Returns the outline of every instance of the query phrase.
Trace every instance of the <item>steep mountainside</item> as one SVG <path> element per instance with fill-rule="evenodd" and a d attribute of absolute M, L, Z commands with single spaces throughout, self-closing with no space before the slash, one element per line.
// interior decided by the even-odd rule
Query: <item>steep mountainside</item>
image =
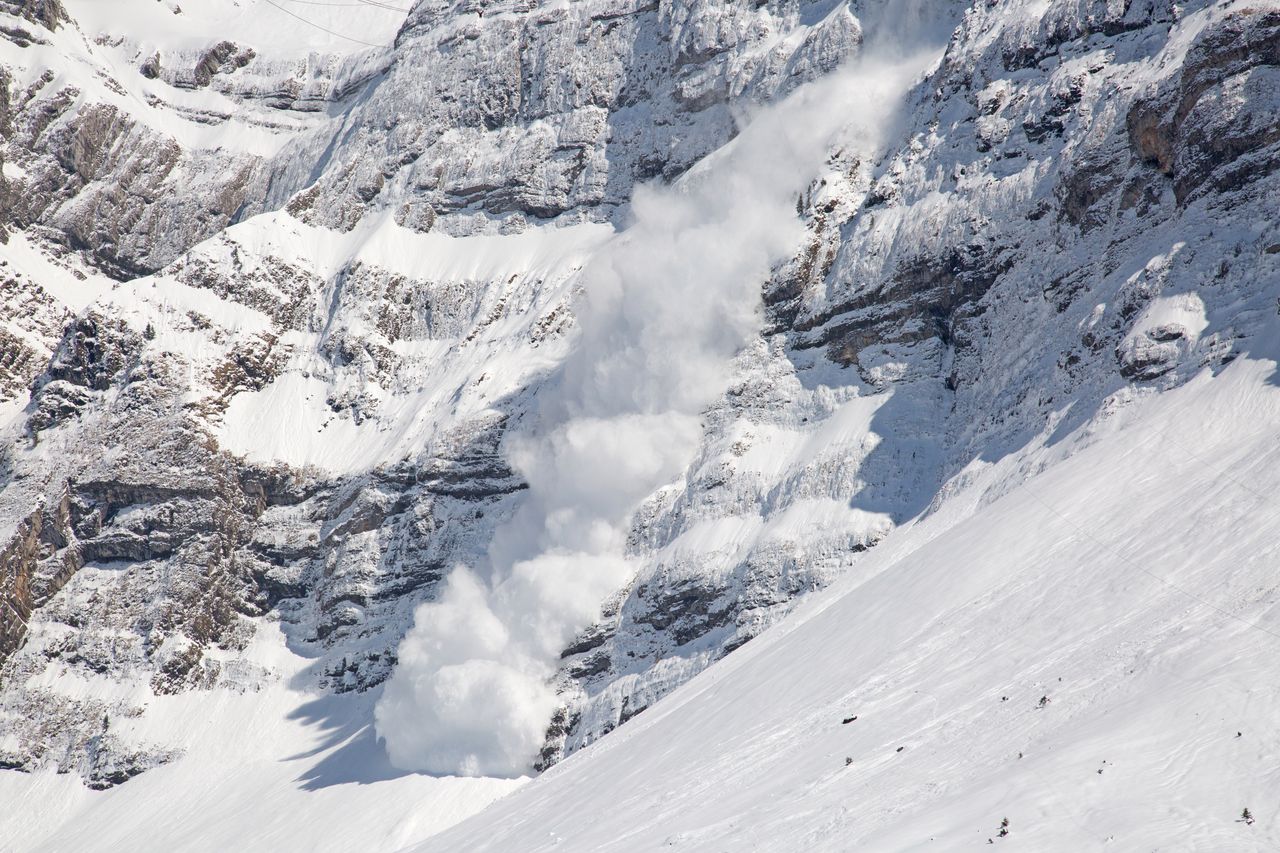
<path fill-rule="evenodd" d="M 1139 400 L 1094 427 L 969 471 L 973 484 L 924 521 L 898 533 L 774 630 L 697 678 L 616 735 L 572 757 L 488 810 L 416 848 L 421 851 L 876 850 L 1042 850 L 1143 849 L 1264 851 L 1280 843 L 1274 800 L 1280 780 L 1274 765 L 1279 591 L 1275 576 L 1277 445 L 1280 411 L 1273 347 L 1266 363 L 1242 358 L 1214 380 L 1204 375 L 1158 399 Z M 1022 467 L 1029 463 L 1049 469 L 1029 479 Z"/>
<path fill-rule="evenodd" d="M 172 790 L 235 772 L 217 745 L 253 721 L 242 748 L 262 766 L 218 807 L 315 815 L 315 845 L 377 837 L 388 847 L 417 841 L 478 809 L 513 783 L 409 776 L 387 764 L 373 715 L 422 602 L 438 600 L 453 568 L 492 562 L 491 545 L 541 493 L 518 442 L 538 432 L 572 380 L 583 341 L 624 348 L 632 329 L 598 328 L 599 269 L 650 250 L 665 301 L 623 295 L 667 334 L 635 364 L 639 372 L 686 353 L 680 335 L 716 333 L 679 320 L 769 234 L 786 249 L 746 279 L 748 332 L 698 416 L 693 454 L 626 509 L 627 576 L 590 626 L 556 647 L 556 707 L 529 772 L 590 745 L 783 618 L 804 595 L 871 564 L 890 585 L 913 518 L 960 519 L 1076 449 L 1117 411 L 1277 354 L 1280 289 L 1280 1 L 996 0 L 989 2 L 433 2 L 337 6 L 222 0 L 188 10 L 175 3 L 10 0 L 0 3 L 0 398 L 3 402 L 0 580 L 0 768 L 0 790 L 67 810 L 31 805 L 0 824 L 26 850 L 92 811 L 107 823 L 149 797 L 174 797 L 161 839 L 180 839 L 206 803 Z M 753 201 L 773 169 L 792 170 L 806 182 L 778 215 Z M 840 643 L 858 643 L 859 598 L 843 597 Z M 640 379 L 619 369 L 606 384 L 639 397 Z M 797 134 L 824 153 L 793 169 Z M 209 708 L 197 737 L 181 721 Z M 295 823 L 271 817 L 282 844 Z"/>

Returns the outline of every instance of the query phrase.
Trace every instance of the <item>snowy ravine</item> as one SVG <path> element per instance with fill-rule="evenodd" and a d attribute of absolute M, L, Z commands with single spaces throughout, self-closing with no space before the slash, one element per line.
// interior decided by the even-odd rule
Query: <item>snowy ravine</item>
<path fill-rule="evenodd" d="M 1276 437 L 1280 432 L 1280 1 L 990 0 L 968 2 L 428 2 L 331 7 L 249 0 L 204 2 L 0 0 L 0 806 L 0 850 L 219 849 L 896 850 L 1011 845 L 1027 850 L 1276 848 L 1274 736 Z M 507 763 L 474 771 L 549 770 L 533 780 L 432 776 L 395 768 L 373 722 L 416 612 L 425 636 L 451 570 L 492 566 L 492 542 L 511 562 L 585 540 L 511 536 L 567 517 L 601 522 L 621 587 L 601 605 L 594 587 L 562 618 L 536 594 L 506 615 L 540 623 L 538 715 Z M 727 167 L 753 134 L 749 118 L 820 92 L 834 138 L 782 190 L 700 197 L 695 218 L 651 204 Z M 580 416 L 655 415 L 680 438 L 647 477 L 574 479 L 575 456 L 546 453 Z M 621 317 L 601 324 L 593 274 L 648 230 L 670 234 Z M 884 38 L 938 57 L 916 86 L 868 111 L 858 63 Z M 763 260 L 737 266 L 735 219 L 768 239 Z M 725 306 L 694 298 L 728 269 Z M 685 230 L 704 221 L 731 225 L 703 246 Z M 625 432 L 618 445 L 600 467 L 639 460 Z M 715 310 L 730 322 L 701 361 Z"/>

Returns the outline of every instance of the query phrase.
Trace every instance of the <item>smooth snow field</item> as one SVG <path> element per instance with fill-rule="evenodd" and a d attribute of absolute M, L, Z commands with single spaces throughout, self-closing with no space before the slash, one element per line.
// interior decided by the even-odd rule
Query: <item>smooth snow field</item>
<path fill-rule="evenodd" d="M 103 793 L 66 776 L 0 773 L 0 836 L 5 850 L 389 850 L 424 841 L 421 851 L 726 851 L 967 850 L 992 844 L 1023 851 L 1136 850 L 1273 850 L 1280 847 L 1277 705 L 1280 700 L 1277 562 L 1280 558 L 1280 393 L 1274 361 L 1241 358 L 1215 377 L 1207 371 L 1182 388 L 1159 395 L 1118 398 L 1091 424 L 997 460 L 975 461 L 925 519 L 897 531 L 789 618 L 606 738 L 530 782 L 428 777 L 390 769 L 365 726 L 370 698 L 316 698 L 288 689 L 159 697 L 147 719 L 186 733 L 188 756 Z M 270 631 L 256 657 L 284 674 L 302 665 Z"/>

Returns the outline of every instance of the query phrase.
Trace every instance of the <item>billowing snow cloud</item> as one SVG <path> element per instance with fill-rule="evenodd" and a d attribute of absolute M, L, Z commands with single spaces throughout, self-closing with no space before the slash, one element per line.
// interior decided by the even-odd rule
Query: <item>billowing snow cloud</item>
<path fill-rule="evenodd" d="M 728 387 L 731 358 L 759 331 L 762 287 L 773 265 L 793 254 L 804 231 L 796 213 L 796 196 L 819 174 L 828 147 L 843 127 L 842 143 L 870 146 L 922 63 L 863 60 L 754 115 L 737 139 L 670 187 L 640 187 L 633 200 L 634 223 L 584 270 L 584 291 L 576 311 L 580 335 L 556 385 L 546 388 L 534 431 L 511 440 L 508 456 L 530 485 L 520 511 L 494 536 L 488 567 L 456 567 L 436 601 L 422 605 L 399 650 L 399 662 L 376 709 L 377 728 L 395 765 L 440 774 L 511 776 L 529 773 L 558 701 L 551 683 L 562 649 L 599 615 L 600 603 L 634 574 L 623 548 L 629 517 L 646 496 L 678 477 L 693 459 L 702 435 L 700 413 Z"/>

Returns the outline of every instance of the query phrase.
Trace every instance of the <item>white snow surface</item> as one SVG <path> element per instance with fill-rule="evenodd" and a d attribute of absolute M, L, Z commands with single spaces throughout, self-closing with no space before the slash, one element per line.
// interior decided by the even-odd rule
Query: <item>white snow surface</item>
<path fill-rule="evenodd" d="M 312 53 L 352 53 L 380 46 L 389 46 L 411 3 L 368 3 L 357 0 L 202 0 L 184 3 L 171 0 L 63 0 L 67 10 L 87 36 L 124 36 L 139 43 L 145 49 L 202 49 L 221 39 L 251 44 L 268 43 L 274 56 L 305 57 Z"/>
<path fill-rule="evenodd" d="M 70 310 L 79 312 L 96 299 L 109 292 L 117 283 L 101 275 L 85 274 L 77 269 L 78 276 L 58 264 L 29 240 L 24 234 L 15 234 L 5 246 L 2 260 L 4 265 L 12 267 L 15 271 L 38 282 L 44 291 Z"/>
<path fill-rule="evenodd" d="M 971 850 L 988 841 L 1012 850 L 1274 850 L 1280 843 L 1280 774 L 1275 765 L 1280 591 L 1274 569 L 1280 533 L 1280 397 L 1274 361 L 1241 359 L 1215 379 L 1207 371 L 1179 390 L 1140 400 L 1117 399 L 1113 413 L 1063 439 L 966 471 L 971 481 L 923 521 L 898 529 L 833 587 L 812 597 L 778 627 L 694 679 L 605 740 L 574 755 L 483 813 L 422 845 L 417 851 L 840 851 Z M 1246 807 L 1256 822 L 1239 820 Z"/>
<path fill-rule="evenodd" d="M 162 697 L 101 677 L 90 680 L 63 671 L 56 674 L 57 690 L 64 695 L 111 700 L 134 699 L 148 705 L 144 716 L 112 719 L 112 727 L 144 740 L 184 744 L 184 758 L 107 791 L 91 791 L 75 774 L 35 773 L 0 772 L 0 851 L 77 851 L 133 849 L 143 851 L 286 850 L 334 851 L 396 849 L 440 831 L 521 784 L 521 780 L 440 778 L 400 773 L 389 766 L 368 725 L 370 696 L 326 696 L 291 686 L 311 662 L 289 651 L 279 628 L 263 628 L 255 637 L 242 690 L 227 688 Z"/>
<path fill-rule="evenodd" d="M 296 332 L 289 335 L 297 353 L 283 375 L 257 393 L 234 396 L 217 433 L 220 445 L 251 460 L 305 466 L 342 474 L 366 471 L 380 463 L 421 453 L 446 424 L 489 409 L 492 400 L 519 389 L 541 362 L 527 354 L 485 346 L 485 358 L 459 357 L 459 348 L 443 341 L 397 342 L 404 354 L 431 360 L 433 368 L 419 375 L 402 375 L 398 392 L 382 399 L 382 417 L 362 425 L 334 416 L 326 402 L 332 390 L 315 346 L 319 334 Z M 567 298 L 574 276 L 590 254 L 613 234 L 611 226 L 598 224 L 537 228 L 515 235 L 475 235 L 464 237 L 417 233 L 399 226 L 388 215 L 344 235 L 304 224 L 283 213 L 264 214 L 227 230 L 211 243 L 210 252 L 243 252 L 249 257 L 277 257 L 328 280 L 349 266 L 359 264 L 420 280 L 447 283 L 505 282 L 512 291 L 527 290 L 545 281 L 550 298 Z M 487 338 L 509 330 L 509 324 L 495 324 Z M 165 299 L 172 299 L 172 284 L 165 282 Z M 498 292 L 488 300 L 501 305 Z"/>

